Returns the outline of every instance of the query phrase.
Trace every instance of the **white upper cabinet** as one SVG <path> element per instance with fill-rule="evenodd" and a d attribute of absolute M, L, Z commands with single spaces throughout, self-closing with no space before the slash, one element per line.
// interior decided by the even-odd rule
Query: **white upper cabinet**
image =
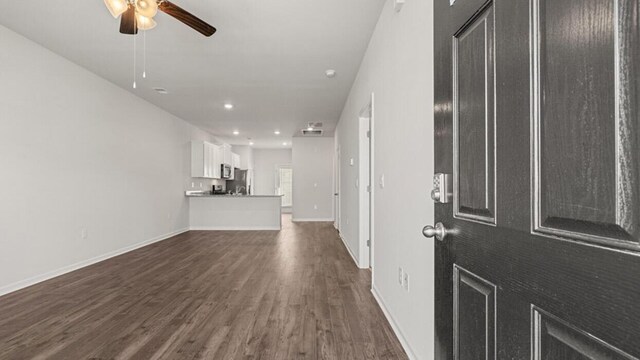
<path fill-rule="evenodd" d="M 199 178 L 222 179 L 221 168 L 222 164 L 230 165 L 233 169 L 237 169 L 241 168 L 241 158 L 238 154 L 232 153 L 231 145 L 227 144 L 219 145 L 204 141 L 192 141 L 192 156 L 191 167 L 192 177 Z M 232 170 L 232 176 L 230 180 L 232 180 L 234 171 Z"/>
<path fill-rule="evenodd" d="M 191 152 L 191 176 L 195 178 L 204 178 L 219 179 L 221 176 L 221 170 L 220 166 L 222 154 L 220 147 L 211 143 L 203 141 L 192 141 Z"/>
<path fill-rule="evenodd" d="M 222 146 L 223 150 L 223 163 L 228 165 L 232 165 L 233 160 L 232 155 L 232 149 L 231 145 L 227 144 L 223 144 Z"/>
<path fill-rule="evenodd" d="M 213 178 L 217 179 L 221 179 L 221 166 L 223 158 L 223 152 L 222 147 L 217 145 L 212 145 L 214 146 L 213 150 Z"/>
<path fill-rule="evenodd" d="M 238 169 L 242 168 L 241 167 L 241 160 L 240 155 L 233 153 L 232 154 L 232 164 L 233 168 Z"/>

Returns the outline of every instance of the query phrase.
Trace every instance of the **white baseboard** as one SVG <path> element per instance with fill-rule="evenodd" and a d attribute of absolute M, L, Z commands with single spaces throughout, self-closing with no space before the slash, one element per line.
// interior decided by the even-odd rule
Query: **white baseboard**
<path fill-rule="evenodd" d="M 415 354 L 395 320 L 391 315 L 382 297 L 374 285 L 371 290 L 373 295 L 392 328 L 402 346 L 410 360 L 418 360 Z"/>
<path fill-rule="evenodd" d="M 278 231 L 282 230 L 280 226 L 240 226 L 236 227 L 230 226 L 212 226 L 214 227 L 208 226 L 204 227 L 198 226 L 193 226 L 189 228 L 192 231 L 264 231 L 262 230 L 272 231 L 273 230 Z"/>
<path fill-rule="evenodd" d="M 143 247 L 178 235 L 189 231 L 189 228 L 185 228 L 163 235 L 138 243 L 98 256 L 64 267 L 14 283 L 0 288 L 0 296 L 31 286 L 36 284 L 62 275 L 82 268 L 108 259 Z"/>
<path fill-rule="evenodd" d="M 345 240 L 341 233 L 339 233 L 339 236 L 342 241 L 344 246 L 347 250 L 354 262 L 357 267 L 361 269 L 367 269 L 367 267 L 361 267 L 357 258 L 353 253 Z"/>
<path fill-rule="evenodd" d="M 293 218 L 292 221 L 295 222 L 332 222 L 335 220 L 332 218 Z"/>

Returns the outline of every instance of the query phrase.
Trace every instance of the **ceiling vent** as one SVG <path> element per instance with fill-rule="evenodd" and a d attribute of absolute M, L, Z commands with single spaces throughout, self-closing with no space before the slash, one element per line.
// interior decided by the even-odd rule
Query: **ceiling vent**
<path fill-rule="evenodd" d="M 305 136 L 322 136 L 323 134 L 323 130 L 321 129 L 313 129 L 311 130 L 307 129 L 303 129 L 302 131 L 302 135 Z"/>
<path fill-rule="evenodd" d="M 309 122 L 308 125 L 309 128 L 321 128 L 323 127 L 323 123 L 321 122 Z"/>

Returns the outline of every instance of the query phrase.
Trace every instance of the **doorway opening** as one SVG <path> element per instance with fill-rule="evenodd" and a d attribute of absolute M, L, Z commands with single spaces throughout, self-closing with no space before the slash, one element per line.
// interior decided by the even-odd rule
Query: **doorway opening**
<path fill-rule="evenodd" d="M 340 234 L 341 228 L 341 214 L 340 210 L 341 206 L 340 197 L 340 169 L 341 159 L 340 150 L 340 146 L 336 144 L 334 171 L 334 214 L 335 219 L 334 222 L 334 226 Z"/>
<path fill-rule="evenodd" d="M 359 218 L 360 266 L 363 268 L 373 268 L 373 183 L 372 179 L 373 169 L 373 148 L 372 144 L 373 136 L 373 94 L 371 100 L 362 110 L 359 117 L 358 146 L 358 178 Z"/>
<path fill-rule="evenodd" d="M 282 207 L 283 213 L 291 213 L 293 203 L 292 199 L 293 181 L 293 171 L 291 165 L 287 164 L 288 165 L 278 165 L 276 169 L 276 195 L 282 195 Z"/>

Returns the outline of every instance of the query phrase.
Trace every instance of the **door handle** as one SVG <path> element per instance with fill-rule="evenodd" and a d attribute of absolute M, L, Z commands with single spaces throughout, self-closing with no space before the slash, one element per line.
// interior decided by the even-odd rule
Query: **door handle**
<path fill-rule="evenodd" d="M 436 227 L 428 225 L 423 228 L 422 232 L 424 236 L 428 238 L 433 238 L 434 236 L 437 240 L 442 241 L 444 241 L 447 236 L 449 232 L 441 222 L 439 222 L 434 226 Z"/>

